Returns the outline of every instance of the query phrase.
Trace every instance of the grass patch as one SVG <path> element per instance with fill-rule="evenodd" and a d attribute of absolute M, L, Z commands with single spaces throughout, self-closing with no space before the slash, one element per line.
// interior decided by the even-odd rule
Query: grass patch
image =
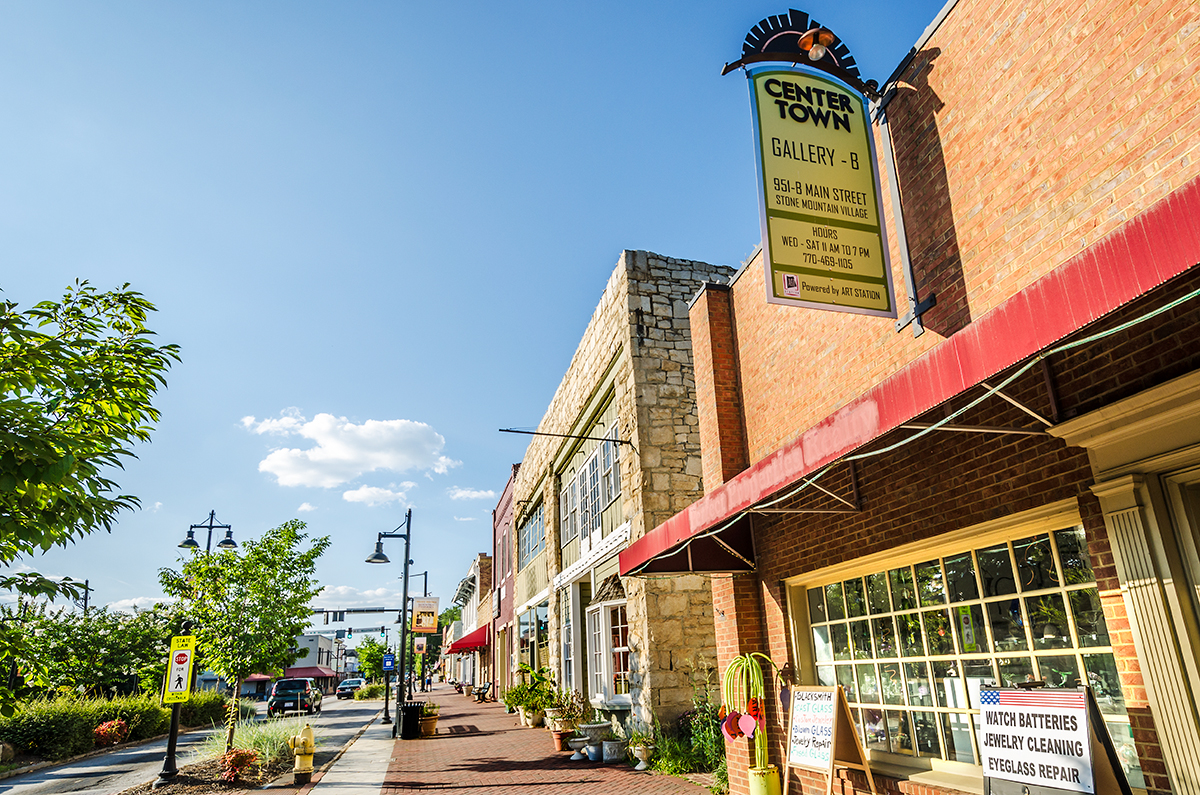
<path fill-rule="evenodd" d="M 287 742 L 289 737 L 299 734 L 305 724 L 301 718 L 288 719 L 259 722 L 241 722 L 236 725 L 233 746 L 237 748 L 255 750 L 261 766 L 268 766 L 277 761 L 289 760 L 293 757 Z M 221 757 L 225 752 L 225 731 L 219 728 L 192 751 L 196 760 Z M 317 745 L 321 745 L 321 738 L 317 735 L 316 740 Z"/>

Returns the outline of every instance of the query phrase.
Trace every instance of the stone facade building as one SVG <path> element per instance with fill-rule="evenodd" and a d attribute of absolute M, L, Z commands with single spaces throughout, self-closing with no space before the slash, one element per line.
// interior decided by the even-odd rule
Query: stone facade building
<path fill-rule="evenodd" d="M 621 555 L 622 574 L 663 576 L 704 570 L 731 572 L 712 576 L 720 663 L 744 652 L 767 652 L 792 684 L 842 687 L 881 791 L 893 793 L 983 792 L 985 737 L 979 726 L 982 688 L 1043 681 L 1049 689 L 1088 684 L 1133 791 L 1200 793 L 1200 391 L 1200 5 L 1177 1 L 1071 3 L 950 2 L 883 88 L 918 297 L 937 294 L 920 337 L 886 319 L 768 304 L 758 258 L 729 283 L 706 286 L 691 306 L 706 496 L 649 532 Z M 771 763 L 782 764 L 785 712 L 779 678 L 771 677 L 767 710 Z M 751 754 L 743 741 L 728 743 L 731 791 L 745 794 Z M 790 770 L 791 792 L 827 792 L 824 774 Z M 833 792 L 867 792 L 862 774 L 839 769 Z M 893 237 L 893 278 L 902 307 L 906 275 Z M 1037 55 L 1018 56 L 1036 31 Z M 1110 47 L 1117 29 L 1131 46 Z"/>
<path fill-rule="evenodd" d="M 668 720 L 691 705 L 689 660 L 715 657 L 709 584 L 704 576 L 666 580 L 624 580 L 617 575 L 617 555 L 629 543 L 701 495 L 701 468 L 687 302 L 703 282 L 727 280 L 733 269 L 637 251 L 624 251 L 613 272 L 571 362 L 537 429 L 514 483 L 515 661 L 551 668 L 559 685 L 580 690 L 596 706 L 648 721 L 654 716 Z"/>

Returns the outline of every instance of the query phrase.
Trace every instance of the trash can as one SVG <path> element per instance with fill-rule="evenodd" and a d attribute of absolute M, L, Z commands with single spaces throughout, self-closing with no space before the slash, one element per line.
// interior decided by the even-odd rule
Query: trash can
<path fill-rule="evenodd" d="M 399 708 L 400 712 L 400 739 L 411 740 L 420 737 L 420 721 L 425 703 L 422 700 L 402 703 Z"/>

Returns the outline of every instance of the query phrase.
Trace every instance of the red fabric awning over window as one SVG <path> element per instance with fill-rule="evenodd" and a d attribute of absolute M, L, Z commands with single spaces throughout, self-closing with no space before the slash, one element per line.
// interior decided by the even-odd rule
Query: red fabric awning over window
<path fill-rule="evenodd" d="M 479 628 L 456 641 L 446 650 L 446 653 L 455 653 L 469 651 L 478 648 L 485 647 L 489 644 L 488 631 L 488 625 Z"/>
<path fill-rule="evenodd" d="M 323 666 L 310 666 L 308 667 L 293 667 L 286 669 L 285 676 L 289 678 L 315 678 L 336 677 L 337 673 Z"/>

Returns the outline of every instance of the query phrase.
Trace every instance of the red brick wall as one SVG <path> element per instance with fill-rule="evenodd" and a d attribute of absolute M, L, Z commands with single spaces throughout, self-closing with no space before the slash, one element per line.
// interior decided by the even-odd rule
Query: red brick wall
<path fill-rule="evenodd" d="M 760 459 L 1023 288 L 1110 233 L 1200 174 L 1200 23 L 1200 4 L 1183 0 L 1103 0 L 1094 3 L 961 0 L 913 60 L 889 109 L 917 283 L 922 296 L 936 290 L 939 305 L 926 316 L 929 332 L 915 340 L 909 331 L 897 335 L 890 320 L 765 304 L 760 262 L 753 263 L 732 289 L 750 463 Z M 904 296 L 898 263 L 893 267 L 897 296 Z M 853 43 L 853 31 L 839 32 Z"/>
<path fill-rule="evenodd" d="M 719 654 L 723 666 L 734 652 L 762 649 L 780 664 L 808 665 L 792 659 L 786 599 L 781 580 L 1069 498 L 1078 502 L 1138 751 L 1150 793 L 1171 792 L 1098 500 L 1089 490 L 1093 480 L 1086 452 L 1050 437 L 936 433 L 856 464 L 863 510 L 854 514 L 783 514 L 753 516 L 759 575 L 734 579 L 714 577 L 714 599 L 717 606 L 734 601 L 742 618 L 758 602 L 761 611 L 746 632 L 717 622 Z M 1052 378 L 1062 416 L 1075 416 L 1200 368 L 1200 308 L 1192 301 L 1112 336 L 1049 358 Z M 1117 327 L 1200 287 L 1200 270 L 1193 270 L 1076 336 Z M 1026 414 L 994 397 L 955 421 L 965 425 L 1028 426 Z M 1038 411 L 1049 413 L 1050 400 L 1043 372 L 1035 368 L 1018 379 L 1004 392 Z M 821 477 L 821 484 L 836 493 L 850 494 L 848 467 L 840 464 Z M 781 508 L 828 508 L 829 500 L 810 490 L 772 507 Z M 793 786 L 806 793 L 823 792 L 823 779 L 793 773 Z M 885 782 L 889 792 L 926 792 L 907 783 Z M 773 750 L 784 742 L 781 725 L 770 722 Z M 881 450 L 911 431 L 897 431 L 872 446 Z M 953 408 L 963 405 L 978 392 L 952 400 Z"/>
<path fill-rule="evenodd" d="M 738 362 L 728 286 L 708 284 L 698 296 L 689 314 L 693 345 L 693 361 L 696 372 L 712 373 L 714 377 L 699 379 L 696 384 L 697 407 L 702 451 L 704 489 L 708 491 L 745 469 L 748 465 L 738 370 Z"/>

